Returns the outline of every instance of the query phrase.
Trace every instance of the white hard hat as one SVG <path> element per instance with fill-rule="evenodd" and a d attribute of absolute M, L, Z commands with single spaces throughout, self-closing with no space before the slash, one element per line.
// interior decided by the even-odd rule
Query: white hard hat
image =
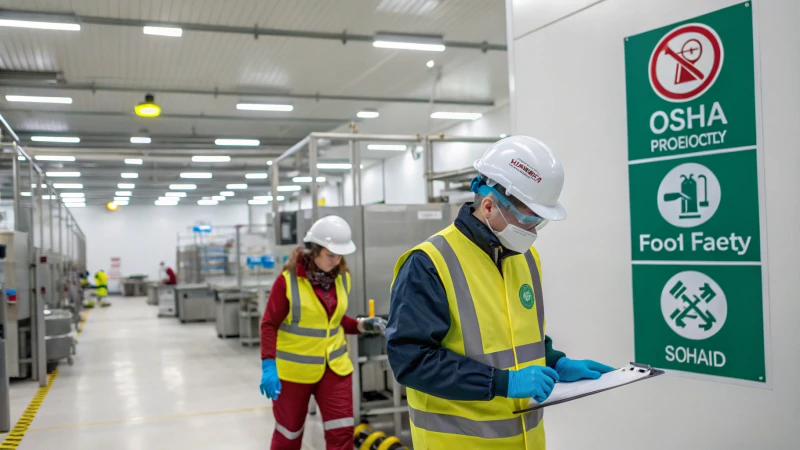
<path fill-rule="evenodd" d="M 348 223 L 339 216 L 332 215 L 321 218 L 313 224 L 304 238 L 303 242 L 310 243 L 314 243 L 327 249 L 331 252 L 338 255 L 347 255 L 355 252 L 356 247 L 351 238 L 351 229 Z"/>
<path fill-rule="evenodd" d="M 542 218 L 556 221 L 566 219 L 566 210 L 558 201 L 564 182 L 564 172 L 562 166 L 548 146 L 536 139 L 526 136 L 512 136 L 501 140 L 489 147 L 480 159 L 476 160 L 473 166 L 481 174 L 505 187 L 504 195 L 511 195 L 520 201 Z"/>

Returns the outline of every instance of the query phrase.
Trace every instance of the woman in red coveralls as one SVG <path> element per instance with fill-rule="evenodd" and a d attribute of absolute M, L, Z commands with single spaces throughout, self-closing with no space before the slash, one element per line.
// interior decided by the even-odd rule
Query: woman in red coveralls
<path fill-rule="evenodd" d="M 352 364 L 347 349 L 345 334 L 380 333 L 385 331 L 386 322 L 381 318 L 365 318 L 357 320 L 345 315 L 351 283 L 349 272 L 343 256 L 355 252 L 355 246 L 351 239 L 351 229 L 345 220 L 337 216 L 327 216 L 314 223 L 304 239 L 306 246 L 297 248 L 273 286 L 261 324 L 262 377 L 260 387 L 261 393 L 274 400 L 273 407 L 276 425 L 271 448 L 283 450 L 300 449 L 310 396 L 314 395 L 322 417 L 327 450 L 351 450 L 353 446 Z"/>

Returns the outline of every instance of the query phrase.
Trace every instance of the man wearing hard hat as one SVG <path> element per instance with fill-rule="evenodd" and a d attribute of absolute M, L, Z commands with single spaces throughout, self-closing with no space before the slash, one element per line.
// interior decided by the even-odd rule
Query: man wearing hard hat
<path fill-rule="evenodd" d="M 573 360 L 552 348 L 552 341 L 545 334 L 545 320 L 539 255 L 532 246 L 539 231 L 549 221 L 561 221 L 567 213 L 558 200 L 565 180 L 562 165 L 544 143 L 526 136 L 513 136 L 494 143 L 474 165 L 480 175 L 471 182 L 476 201 L 463 205 L 453 224 L 401 256 L 395 267 L 387 340 L 389 360 L 397 380 L 408 388 L 408 400 L 414 450 L 451 448 L 472 449 L 546 449 L 542 409 L 520 415 L 513 412 L 526 407 L 531 398 L 540 403 L 550 395 L 555 383 L 598 378 L 613 368 L 590 360 Z"/>

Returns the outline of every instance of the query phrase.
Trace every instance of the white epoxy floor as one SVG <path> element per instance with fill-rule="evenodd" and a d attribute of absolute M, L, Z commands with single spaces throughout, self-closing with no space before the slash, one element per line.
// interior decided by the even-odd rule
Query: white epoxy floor
<path fill-rule="evenodd" d="M 26 449 L 90 450 L 95 449 L 263 449 L 268 448 L 274 426 L 271 402 L 259 394 L 260 356 L 258 348 L 242 348 L 236 339 L 218 340 L 213 322 L 184 324 L 173 318 L 157 318 L 157 307 L 146 305 L 144 298 L 110 298 L 113 307 L 92 310 L 80 336 L 74 365 L 60 364 L 58 375 L 20 447 Z M 12 427 L 39 388 L 35 382 L 16 382 L 11 385 Z M 324 440 L 319 416 L 308 416 L 303 449 L 324 449 Z"/>

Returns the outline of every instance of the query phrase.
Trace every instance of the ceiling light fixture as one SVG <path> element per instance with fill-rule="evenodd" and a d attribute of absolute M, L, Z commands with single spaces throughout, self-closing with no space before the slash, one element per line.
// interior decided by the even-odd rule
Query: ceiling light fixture
<path fill-rule="evenodd" d="M 80 143 L 80 137 L 69 137 L 47 136 L 31 136 L 31 141 L 36 142 L 62 143 Z"/>
<path fill-rule="evenodd" d="M 33 158 L 38 161 L 54 161 L 69 162 L 73 162 L 77 159 L 73 156 L 67 156 L 45 155 L 37 155 Z"/>
<path fill-rule="evenodd" d="M 260 200 L 250 199 L 252 200 L 248 200 L 248 204 L 251 205 L 267 205 L 269 201 L 265 200 Z"/>
<path fill-rule="evenodd" d="M 396 144 L 370 144 L 367 146 L 368 150 L 373 150 L 394 151 L 404 151 L 407 149 L 407 145 Z"/>
<path fill-rule="evenodd" d="M 247 173 L 245 176 L 246 179 L 265 179 L 269 176 L 268 175 L 267 173 Z"/>
<path fill-rule="evenodd" d="M 78 172 L 46 172 L 46 176 L 56 178 L 56 177 L 61 178 L 69 178 L 80 177 L 82 173 Z"/>
<path fill-rule="evenodd" d="M 63 198 L 81 198 L 85 197 L 85 194 L 83 193 L 62 193 L 59 195 Z"/>
<path fill-rule="evenodd" d="M 362 110 L 357 113 L 357 117 L 362 118 L 367 118 L 371 119 L 372 118 L 376 118 L 380 115 L 378 111 L 370 110 Z"/>
<path fill-rule="evenodd" d="M 168 37 L 181 37 L 183 30 L 177 27 L 170 27 L 148 26 L 143 26 L 143 33 L 147 35 L 163 36 Z"/>
<path fill-rule="evenodd" d="M 426 64 L 426 65 L 428 68 L 432 68 L 436 65 L 435 64 L 434 60 L 429 60 Z"/>
<path fill-rule="evenodd" d="M 116 191 L 115 194 L 117 196 L 124 197 L 128 197 L 132 196 L 132 191 Z"/>
<path fill-rule="evenodd" d="M 232 191 L 224 191 L 220 192 L 221 197 L 222 196 L 229 197 L 235 196 L 235 193 Z"/>
<path fill-rule="evenodd" d="M 121 173 L 121 177 L 127 179 L 135 179 L 139 177 L 138 173 Z"/>
<path fill-rule="evenodd" d="M 175 190 L 193 190 L 197 188 L 198 187 L 194 184 L 171 184 L 168 189 Z"/>
<path fill-rule="evenodd" d="M 165 193 L 166 198 L 167 197 L 178 198 L 186 197 L 187 196 L 186 192 L 169 192 Z"/>
<path fill-rule="evenodd" d="M 213 177 L 212 173 L 196 172 L 189 172 L 185 173 L 180 173 L 180 178 L 187 179 L 209 179 Z"/>
<path fill-rule="evenodd" d="M 81 25 L 73 20 L 67 20 L 64 16 L 60 16 L 40 14 L 35 14 L 17 13 L 9 11 L 0 13 L 0 26 L 10 27 L 48 30 L 71 31 L 80 31 Z"/>
<path fill-rule="evenodd" d="M 69 203 L 85 203 L 85 198 L 81 197 L 77 198 L 62 198 L 62 202 L 66 204 Z"/>
<path fill-rule="evenodd" d="M 373 46 L 377 48 L 401 49 L 410 50 L 443 52 L 446 48 L 443 42 L 443 37 L 436 35 L 418 35 L 391 33 L 377 33 L 374 37 Z"/>
<path fill-rule="evenodd" d="M 120 189 L 133 189 L 135 188 L 135 184 L 129 183 L 118 183 L 117 187 Z"/>
<path fill-rule="evenodd" d="M 221 196 L 211 196 L 212 200 L 221 201 L 227 200 L 225 199 L 228 197 L 223 196 L 219 195 Z"/>
<path fill-rule="evenodd" d="M 226 189 L 233 190 L 238 190 L 247 189 L 249 185 L 245 184 L 227 184 L 226 187 Z"/>
<path fill-rule="evenodd" d="M 5 99 L 10 102 L 42 103 L 53 104 L 72 104 L 73 100 L 69 97 L 58 97 L 36 96 L 7 95 L 6 95 Z"/>
<path fill-rule="evenodd" d="M 222 162 L 231 162 L 231 156 L 200 156 L 193 156 L 192 159 L 193 162 L 203 162 L 207 163 Z"/>
<path fill-rule="evenodd" d="M 130 137 L 130 143 L 135 144 L 150 144 L 153 140 L 149 137 Z"/>
<path fill-rule="evenodd" d="M 293 178 L 292 181 L 296 183 L 310 183 L 312 179 L 312 177 L 308 176 L 299 176 Z M 317 177 L 317 182 L 325 182 L 327 178 L 323 177 Z"/>
<path fill-rule="evenodd" d="M 58 189 L 83 189 L 83 184 L 75 183 L 53 183 L 53 188 Z"/>
<path fill-rule="evenodd" d="M 169 196 L 162 196 L 158 197 L 159 200 L 166 201 L 176 202 L 180 201 L 181 197 Z"/>
<path fill-rule="evenodd" d="M 145 101 L 136 105 L 134 109 L 137 116 L 148 118 L 152 118 L 157 117 L 161 114 L 161 110 L 160 106 L 155 103 L 154 99 L 154 95 L 150 94 L 145 94 Z"/>
<path fill-rule="evenodd" d="M 256 146 L 260 145 L 260 141 L 256 139 L 236 139 L 220 138 L 215 140 L 215 144 L 219 146 Z"/>
<path fill-rule="evenodd" d="M 318 163 L 317 166 L 318 169 L 341 170 L 348 170 L 352 168 L 352 165 L 348 163 Z"/>
<path fill-rule="evenodd" d="M 198 205 L 205 206 L 213 206 L 218 204 L 218 201 L 214 200 L 198 200 L 197 203 Z"/>
<path fill-rule="evenodd" d="M 482 113 L 446 112 L 435 112 L 430 115 L 430 118 L 439 119 L 464 120 L 476 120 L 482 117 Z"/>
<path fill-rule="evenodd" d="M 143 164 L 143 160 L 141 159 L 125 159 L 124 162 L 125 164 L 130 165 L 141 165 Z"/>
<path fill-rule="evenodd" d="M 273 104 L 251 103 L 238 103 L 236 107 L 237 110 L 260 111 L 286 112 L 293 111 L 294 107 L 293 105 L 285 104 Z"/>
<path fill-rule="evenodd" d="M 81 207 L 81 208 L 86 206 L 86 204 L 84 203 L 65 203 L 65 206 L 69 208 L 76 208 Z"/>
<path fill-rule="evenodd" d="M 274 163 L 272 162 L 274 161 L 270 160 L 265 163 L 269 166 L 270 166 Z"/>
<path fill-rule="evenodd" d="M 23 196 L 24 196 L 28 197 L 32 195 L 31 192 L 21 192 L 20 195 Z"/>
<path fill-rule="evenodd" d="M 127 196 L 115 196 L 112 198 L 116 201 L 129 201 L 131 197 Z M 119 194 L 119 192 L 116 193 Z"/>
<path fill-rule="evenodd" d="M 284 186 L 278 186 L 277 190 L 280 192 L 290 192 L 299 191 L 303 188 L 302 187 L 298 185 L 288 185 Z"/>

